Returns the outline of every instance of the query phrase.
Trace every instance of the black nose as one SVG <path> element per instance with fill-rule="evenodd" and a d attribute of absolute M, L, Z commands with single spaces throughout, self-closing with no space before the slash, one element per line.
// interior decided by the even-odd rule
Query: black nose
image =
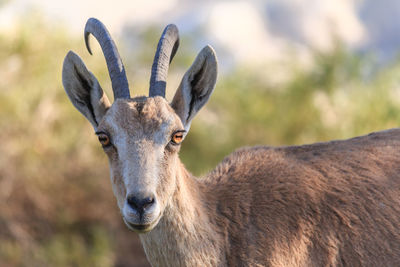
<path fill-rule="evenodd" d="M 141 215 L 154 204 L 155 200 L 154 201 L 154 197 L 139 198 L 135 196 L 132 195 L 127 197 L 127 202 L 131 208 L 135 210 Z"/>

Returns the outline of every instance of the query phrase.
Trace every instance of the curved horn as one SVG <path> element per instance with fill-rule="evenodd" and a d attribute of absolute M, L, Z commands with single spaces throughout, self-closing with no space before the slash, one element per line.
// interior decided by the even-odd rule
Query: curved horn
<path fill-rule="evenodd" d="M 92 34 L 96 38 L 100 45 L 104 54 L 108 69 L 112 84 L 112 88 L 114 93 L 114 98 L 130 98 L 129 87 L 128 82 L 126 76 L 125 69 L 115 44 L 112 38 L 103 23 L 98 20 L 94 18 L 91 18 L 87 21 L 84 32 L 84 36 L 86 47 L 89 53 L 92 54 L 91 49 L 89 43 L 89 35 Z"/>
<path fill-rule="evenodd" d="M 166 81 L 169 65 L 173 58 L 178 48 L 179 44 L 179 35 L 178 28 L 173 24 L 169 24 L 164 30 L 159 41 L 153 63 L 152 68 L 150 82 L 149 96 L 151 97 L 159 95 L 165 97 Z"/>

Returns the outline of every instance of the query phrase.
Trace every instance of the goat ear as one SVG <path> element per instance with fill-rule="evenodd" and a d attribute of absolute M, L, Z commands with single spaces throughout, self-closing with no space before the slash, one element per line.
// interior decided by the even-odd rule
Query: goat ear
<path fill-rule="evenodd" d="M 192 119 L 196 114 L 208 100 L 214 89 L 217 77 L 217 61 L 215 52 L 211 46 L 206 46 L 201 51 L 196 58 L 193 64 L 185 74 L 171 104 L 172 107 L 181 119 L 186 131 L 189 130 Z"/>
<path fill-rule="evenodd" d="M 87 69 L 80 57 L 73 52 L 71 50 L 67 55 L 64 60 L 62 74 L 62 80 L 64 88 L 73 105 L 86 117 L 96 130 L 98 124 L 110 106 L 110 103 L 108 99 L 94 75 Z"/>

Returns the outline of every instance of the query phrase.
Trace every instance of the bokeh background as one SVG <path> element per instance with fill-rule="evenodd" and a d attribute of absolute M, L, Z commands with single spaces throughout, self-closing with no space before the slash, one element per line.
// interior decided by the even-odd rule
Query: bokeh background
<path fill-rule="evenodd" d="M 127 230 L 123 223 L 111 190 L 106 159 L 89 123 L 71 105 L 60 82 L 63 58 L 70 49 L 78 52 L 111 98 L 110 83 L 104 60 L 98 45 L 91 39 L 95 54 L 91 57 L 84 48 L 83 29 L 88 17 L 97 17 L 107 25 L 117 44 L 126 67 L 133 95 L 147 94 L 151 63 L 160 33 L 167 23 L 177 23 L 181 34 L 181 46 L 171 66 L 166 96 L 170 100 L 184 73 L 204 44 L 211 44 L 219 55 L 220 73 L 216 89 L 208 104 L 197 116 L 181 151 L 181 158 L 189 170 L 200 176 L 206 174 L 226 155 L 239 146 L 261 144 L 279 146 L 347 138 L 397 126 L 400 122 L 400 0 L 270 0 L 238 1 L 129 0 L 65 1 L 41 0 L 0 0 L 0 266 L 148 266 L 136 234 Z"/>

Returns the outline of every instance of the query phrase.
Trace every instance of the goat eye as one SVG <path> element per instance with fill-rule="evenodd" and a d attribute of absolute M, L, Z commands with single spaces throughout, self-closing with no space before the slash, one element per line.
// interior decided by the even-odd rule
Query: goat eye
<path fill-rule="evenodd" d="M 101 133 L 98 135 L 98 139 L 102 146 L 105 147 L 109 146 L 111 144 L 110 139 L 108 135 L 103 133 Z"/>
<path fill-rule="evenodd" d="M 180 131 L 175 132 L 172 136 L 171 141 L 171 142 L 176 145 L 180 144 L 183 140 L 183 136 L 184 132 Z"/>

